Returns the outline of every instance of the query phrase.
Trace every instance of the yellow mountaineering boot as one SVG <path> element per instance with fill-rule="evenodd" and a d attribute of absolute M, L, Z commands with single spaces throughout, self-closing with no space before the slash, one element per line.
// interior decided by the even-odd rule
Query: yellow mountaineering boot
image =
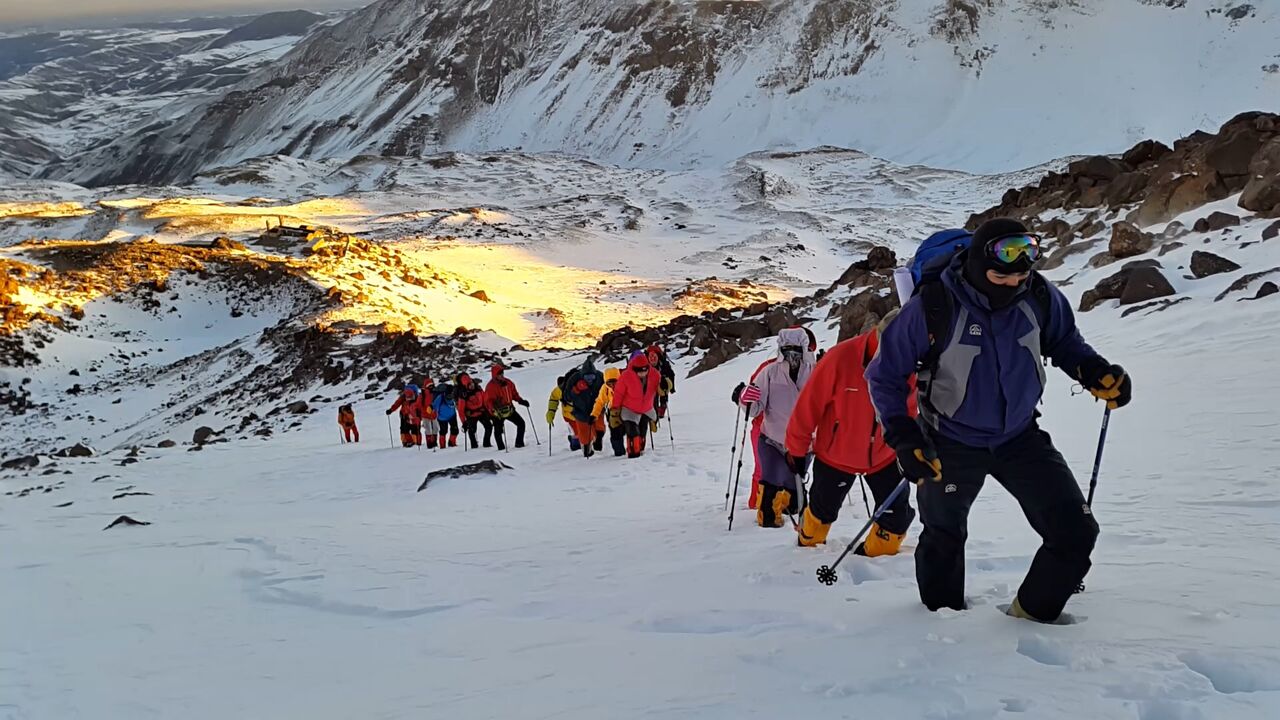
<path fill-rule="evenodd" d="M 1006 611 L 1006 614 L 1012 617 L 1020 619 L 1029 620 L 1035 622 L 1044 622 L 1026 612 L 1022 607 L 1016 595 L 1013 601 Z"/>
<path fill-rule="evenodd" d="M 874 523 L 871 528 L 865 541 L 855 550 L 855 554 L 870 557 L 876 557 L 890 555 L 896 555 L 899 551 L 906 535 L 893 533 L 883 529 L 878 523 Z"/>
<path fill-rule="evenodd" d="M 792 494 L 786 489 L 778 489 L 772 504 L 774 519 L 774 527 L 780 528 L 784 526 L 784 520 L 791 503 Z"/>
<path fill-rule="evenodd" d="M 804 547 L 814 547 L 826 542 L 830 524 L 823 523 L 812 514 L 811 508 L 806 507 L 803 513 L 798 538 L 798 545 Z"/>

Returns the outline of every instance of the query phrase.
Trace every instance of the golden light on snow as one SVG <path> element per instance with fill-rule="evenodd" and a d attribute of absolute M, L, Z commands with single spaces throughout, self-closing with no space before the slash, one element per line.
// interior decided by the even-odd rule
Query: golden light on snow
<path fill-rule="evenodd" d="M 71 218 L 107 211 L 121 214 L 99 242 L 156 241 L 162 245 L 181 244 L 204 249 L 215 237 L 228 236 L 247 245 L 246 250 L 221 250 L 248 261 L 258 258 L 284 267 L 341 300 L 340 305 L 326 309 L 313 320 L 324 324 L 347 322 L 421 334 L 452 334 L 458 327 L 489 331 L 531 349 L 550 347 L 577 348 L 594 345 L 604 333 L 625 326 L 642 327 L 662 324 L 679 315 L 790 297 L 786 290 L 755 285 L 745 289 L 726 283 L 700 283 L 694 292 L 680 293 L 684 284 L 600 267 L 600 246 L 582 252 L 596 253 L 596 269 L 574 266 L 575 258 L 561 253 L 556 261 L 539 255 L 538 241 L 516 244 L 460 238 L 477 225 L 500 226 L 520 223 L 520 219 L 504 211 L 477 206 L 458 210 L 404 210 L 400 200 L 367 203 L 354 198 L 322 198 L 287 204 L 265 198 L 163 197 L 106 198 L 88 206 L 77 202 L 0 204 L 0 217 Z M 58 297 L 28 289 L 14 299 L 29 312 L 79 307 L 112 288 L 110 282 Z M 354 247 L 340 234 L 327 244 L 291 237 L 270 239 L 258 238 L 267 227 L 280 224 L 335 228 L 360 238 Z M 53 241 L 12 248 L 14 259 L 40 262 L 30 249 L 86 244 L 82 241 Z M 415 222 L 448 234 L 401 237 Z M 629 252 L 621 246 L 603 252 Z M 377 239 L 369 239 L 360 231 L 370 231 Z"/>

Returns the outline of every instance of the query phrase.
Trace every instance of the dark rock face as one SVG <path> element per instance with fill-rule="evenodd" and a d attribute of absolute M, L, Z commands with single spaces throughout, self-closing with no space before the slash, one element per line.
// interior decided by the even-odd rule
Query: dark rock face
<path fill-rule="evenodd" d="M 134 519 L 127 515 L 121 515 L 102 530 L 108 530 L 120 526 L 144 526 L 152 524 L 147 521 L 139 521 Z"/>
<path fill-rule="evenodd" d="M 441 478 L 457 478 L 480 474 L 497 474 L 504 470 L 513 469 L 503 463 L 492 460 L 487 460 L 479 462 L 430 472 L 416 491 L 420 492 L 426 488 L 431 481 Z"/>
<path fill-rule="evenodd" d="M 202 445 L 210 441 L 217 433 L 211 428 L 206 426 L 203 426 L 196 429 L 193 434 L 193 443 L 197 445 Z"/>
<path fill-rule="evenodd" d="M 38 457 L 34 455 L 29 455 L 6 460 L 0 464 L 0 469 L 9 470 L 29 470 L 38 466 L 40 461 Z"/>
<path fill-rule="evenodd" d="M 1112 234 L 1108 249 L 1111 255 L 1118 259 L 1122 259 L 1142 254 L 1152 249 L 1154 242 L 1150 236 L 1144 233 L 1131 223 L 1121 221 L 1112 226 Z"/>
<path fill-rule="evenodd" d="M 1193 251 L 1190 266 L 1192 274 L 1199 279 L 1214 275 L 1239 270 L 1241 266 L 1230 260 L 1206 251 Z"/>
<path fill-rule="evenodd" d="M 1213 212 L 1209 216 L 1197 220 L 1193 226 L 1193 230 L 1200 233 L 1217 231 L 1231 227 L 1238 226 L 1241 221 L 1239 217 L 1228 213 L 1218 212 Z"/>
<path fill-rule="evenodd" d="M 1106 300 L 1115 299 L 1120 300 L 1122 305 L 1141 302 L 1174 294 L 1174 290 L 1159 269 L 1159 263 L 1154 260 L 1142 260 L 1126 264 L 1120 271 L 1100 281 L 1094 288 L 1084 293 L 1079 308 L 1080 312 L 1087 312 Z"/>

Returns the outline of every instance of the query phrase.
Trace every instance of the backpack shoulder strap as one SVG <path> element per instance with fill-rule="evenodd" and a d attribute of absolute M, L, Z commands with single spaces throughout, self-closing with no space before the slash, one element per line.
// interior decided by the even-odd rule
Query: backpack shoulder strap
<path fill-rule="evenodd" d="M 928 331 L 930 347 L 925 356 L 919 361 L 917 370 L 935 371 L 950 334 L 954 305 L 954 301 L 946 287 L 938 279 L 922 283 L 919 289 L 919 294 L 924 305 L 926 325 Z"/>
<path fill-rule="evenodd" d="M 1052 301 L 1048 281 L 1038 273 L 1032 273 L 1029 289 L 1034 308 L 1038 313 L 1040 328 L 1040 345 L 1042 355 L 1047 356 L 1049 350 L 1048 337 L 1048 327 L 1052 312 Z"/>

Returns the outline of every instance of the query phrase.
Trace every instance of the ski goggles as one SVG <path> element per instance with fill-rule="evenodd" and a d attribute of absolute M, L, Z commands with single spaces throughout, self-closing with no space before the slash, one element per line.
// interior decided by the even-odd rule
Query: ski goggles
<path fill-rule="evenodd" d="M 988 256 L 1003 265 L 1028 268 L 1040 259 L 1040 238 L 1036 235 L 1025 233 L 1019 233 L 995 238 L 987 243 L 986 250 Z"/>

